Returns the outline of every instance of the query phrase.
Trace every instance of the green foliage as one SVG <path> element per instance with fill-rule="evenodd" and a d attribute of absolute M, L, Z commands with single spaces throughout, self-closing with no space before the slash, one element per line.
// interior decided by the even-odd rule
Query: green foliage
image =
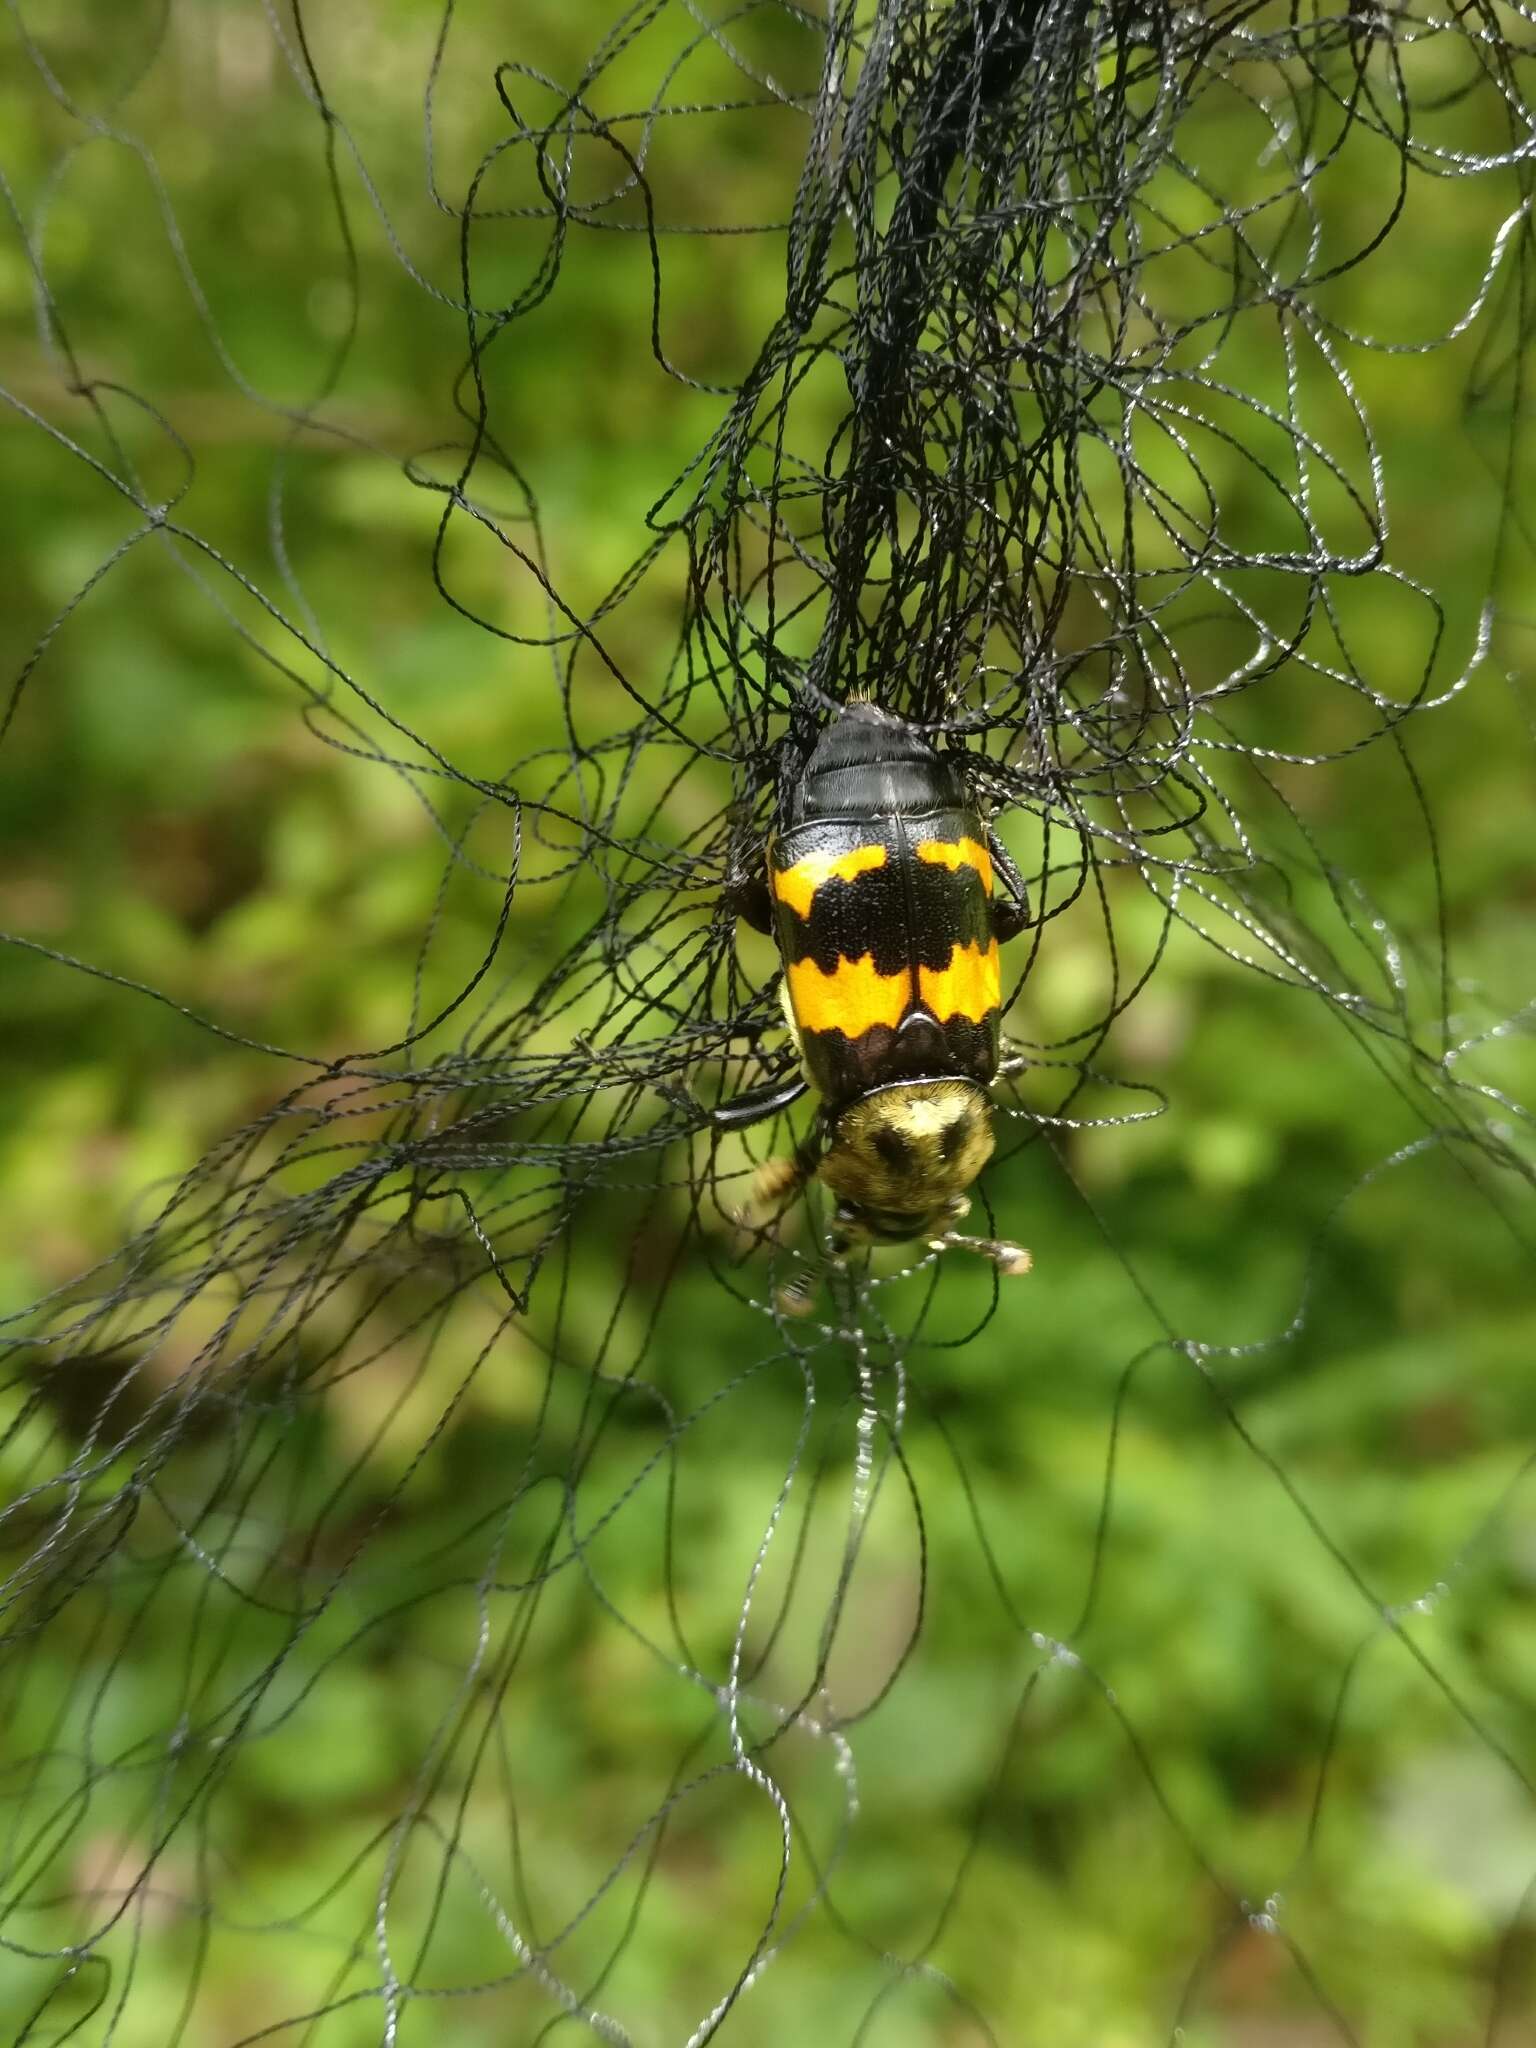
<path fill-rule="evenodd" d="M 1104 1058 L 1112 1075 L 1166 1091 L 1166 1115 L 1019 1151 L 989 1183 L 1000 1225 L 1033 1246 L 1037 1269 L 976 1343 L 915 1353 L 908 1452 L 928 1550 L 920 1589 L 914 1497 L 890 1476 L 858 1567 L 858 1623 L 835 1646 L 831 1693 L 874 1699 L 923 1597 L 922 1655 L 854 1732 L 861 1807 L 831 1890 L 845 1929 L 818 1917 L 730 2022 L 740 2043 L 849 2039 L 891 1953 L 924 1945 L 1009 2040 L 1114 2048 L 1164 2038 L 1194 1956 L 1214 1953 L 1185 2042 L 1212 2048 L 1327 2039 L 1289 1940 L 1372 2048 L 1432 2048 L 1478 2035 L 1497 1948 L 1512 1923 L 1506 2038 L 1530 2027 L 1536 1821 L 1495 1746 L 1529 1757 L 1536 1507 L 1519 1484 L 1536 1421 L 1536 1305 L 1477 1158 L 1454 1144 L 1384 1167 L 1425 1125 L 1330 1009 L 1180 934 Z M 336 1531 L 410 1474 L 363 1582 L 300 1631 L 184 1574 L 125 1593 L 104 1640 L 58 1620 L 38 1644 L 15 1754 L 46 1750 L 48 1700 L 117 1659 L 96 1742 L 126 1765 L 99 1790 L 81 1882 L 150 1854 L 186 1772 L 227 1771 L 213 1856 L 243 1859 L 247 1929 L 203 1930 L 165 1904 L 137 1932 L 140 1978 L 165 1988 L 117 2048 L 163 2041 L 200 1939 L 212 1942 L 200 2047 L 371 1981 L 369 1957 L 344 1960 L 373 1898 L 363 1865 L 300 1936 L 276 1926 L 308 1903 L 318 1836 L 330 1871 L 390 1824 L 435 1730 L 444 1668 L 463 1668 L 488 1542 L 474 1512 L 522 1460 L 544 1393 L 544 1362 L 504 1340 L 427 1456 L 415 1452 L 474 1355 L 464 1331 L 435 1353 L 384 1360 L 272 1434 L 294 1525 L 347 1488 Z M 153 989 L 237 1034 L 319 1055 L 399 1037 L 444 848 L 408 788 L 306 730 L 298 694 L 235 633 L 259 611 L 151 537 L 84 599 L 28 684 L 0 768 L 0 924 Z M 546 1935 L 579 1913 L 627 1833 L 724 1754 L 713 1716 L 641 1642 L 668 1644 L 667 1573 L 706 1669 L 728 1659 L 745 1580 L 803 1419 L 800 1375 L 778 1363 L 709 1405 L 768 1329 L 698 1271 L 682 1272 L 666 1355 L 649 1365 L 687 1429 L 667 1553 L 663 1419 L 618 1409 L 579 1489 L 593 1570 L 638 1634 L 603 1623 L 573 1570 L 551 1581 L 510 1696 L 505 1776 L 479 1779 L 464 1834 L 487 1871 L 506 1858 L 509 1794 L 520 1787 Z M 219 1042 L 163 1004 L 12 950 L 0 1027 L 0 1294 L 17 1308 L 111 1250 L 153 1194 L 297 1078 L 284 1059 Z M 124 112 L 156 145 L 223 349 L 257 390 L 291 401 L 318 390 L 347 309 L 313 113 L 237 27 L 190 9 L 177 63 L 153 70 Z M 429 579 L 436 502 L 382 458 L 301 433 L 287 459 L 290 557 L 338 658 L 388 710 L 477 774 L 560 734 L 525 654 L 450 615 Z M 561 293 L 492 360 L 571 603 L 592 602 L 639 549 L 642 518 L 710 429 L 719 400 L 667 381 L 647 353 L 648 268 L 640 240 L 573 252 Z M 51 209 L 43 263 L 83 363 L 155 398 L 197 455 L 184 516 L 297 618 L 268 539 L 266 493 L 287 423 L 238 396 L 177 273 L 151 184 L 101 141 L 76 157 Z M 1527 791 L 1514 708 L 1488 664 L 1465 694 L 1404 729 L 1438 829 L 1456 1004 L 1479 1016 L 1513 1012 L 1532 986 Z M 741 1779 L 719 1776 L 682 1802 L 661 1840 L 642 1929 L 604 1995 L 681 2039 L 769 1910 L 778 1822 Z M 1353 364 L 1393 439 L 1393 518 L 1448 603 L 1446 678 L 1468 645 L 1497 486 L 1455 439 L 1468 350 Z M 341 168 L 367 291 L 358 343 L 329 409 L 401 452 L 448 438 L 463 334 L 392 259 L 365 194 Z M 125 508 L 21 418 L 4 414 L 5 673 L 132 529 Z M 1437 938 L 1426 832 L 1398 753 L 1386 743 L 1285 785 L 1308 828 L 1399 929 L 1432 1004 Z M 738 378 L 782 300 L 781 239 L 669 244 L 667 333 L 699 377 Z M 346 71 L 395 230 L 451 283 L 452 246 L 419 183 L 419 136 L 389 41 L 422 42 L 438 10 L 406 0 L 372 13 Z M 1467 293 L 1465 190 L 1427 185 L 1400 243 L 1333 312 L 1430 328 Z M 136 1747 L 201 1680 L 184 1651 L 284 1666 L 226 1750 L 133 1773 Z M 700 124 L 699 200 L 723 179 L 736 217 L 784 218 L 796 135 Z M 1061 921 L 1014 1021 L 1031 1038 L 1063 1037 L 1103 1001 L 1091 926 Z M 467 26 L 439 102 L 440 146 L 461 167 L 493 136 L 505 23 Z M 852 1409 L 814 1419 L 806 1571 L 831 1594 L 848 1491 Z M 30 282 L 14 239 L 0 253 L 20 395 L 84 439 L 91 423 L 28 333 Z M 530 2040 L 552 2008 L 529 1981 L 437 2009 L 420 2040 Z M 1338 703 L 1297 684 L 1241 707 L 1249 739 L 1316 752 L 1349 744 Z M 462 1871 L 431 1968 L 447 1984 L 510 1968 Z M 498 904 L 492 887 L 451 897 L 427 967 L 430 992 L 472 972 Z M 14 82 L 4 90 L 10 167 L 29 200 L 69 123 Z M 465 539 L 453 584 L 513 631 L 538 609 L 530 582 Z M 972 2039 L 931 1985 L 913 1977 L 881 2009 L 884 2048 Z M 1372 637 L 1385 687 L 1423 669 L 1424 619 L 1366 598 L 1342 629 Z M 637 677 L 665 660 L 681 590 L 662 576 L 612 652 Z M 1253 786 L 1248 822 L 1294 850 L 1298 922 L 1331 926 L 1328 877 Z M 570 73 L 606 15 L 584 4 L 533 25 L 529 58 Z M 819 1856 L 839 1791 L 810 1747 L 781 1761 Z M 654 1842 L 563 1951 L 598 1964 Z M 13 1453 L 17 1472 L 67 1448 L 71 1400 L 52 1394 Z M 509 1532 L 500 1577 L 532 1569 L 563 1513 L 553 1476 L 543 1523 Z M 58 1966 L 0 1957 L 0 2011 L 25 2011 Z M 420 1558 L 463 1554 L 463 1592 L 409 1605 Z M 326 2048 L 379 2039 L 378 2000 L 364 1996 L 325 2025 Z M 1283 1892 L 1282 1935 L 1231 1928 L 1223 1886 L 1254 1907 Z M 117 430 L 177 490 L 163 440 L 114 399 Z M 83 15 L 73 54 L 82 91 L 119 65 Z M 1529 1042 L 1478 1055 L 1491 1085 L 1530 1088 Z M 581 1388 L 559 1386 L 542 1457 L 576 1440 Z M 790 1631 L 769 1664 L 787 1698 L 817 1651 Z M 628 715 L 616 686 L 594 678 L 576 700 L 595 728 Z M 1141 1290 L 1214 1350 L 1197 1361 L 1166 1344 Z M 191 1842 L 164 1849 L 163 1895 L 196 1889 Z M 230 1506 L 228 1559 L 258 1530 L 266 1499 Z M 576 1251 L 575 1284 L 612 1250 L 598 1228 Z M 143 1503 L 142 1556 L 175 1540 Z M 69 1939 L 64 1919 L 32 1928 L 40 1950 Z"/>

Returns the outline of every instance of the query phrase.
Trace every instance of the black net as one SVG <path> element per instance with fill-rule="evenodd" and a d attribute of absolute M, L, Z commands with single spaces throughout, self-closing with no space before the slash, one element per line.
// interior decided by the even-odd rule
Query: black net
<path fill-rule="evenodd" d="M 856 2042 L 1514 2043 L 1536 2023 L 1531 1247 L 1527 334 L 1531 317 L 1532 29 L 1520 8 L 1013 5 L 449 6 L 51 9 L 12 2 L 4 99 L 8 700 L 1 748 L 7 1119 L 0 2009 L 22 2043 Z M 979 1209 L 1036 1258 L 1028 1279 L 920 1247 L 829 1261 L 815 1188 L 771 1231 L 738 1220 L 754 1171 L 805 1134 L 808 1108 L 722 1135 L 707 1108 L 792 1073 L 773 949 L 733 915 L 776 808 L 831 714 L 857 694 L 904 715 L 959 760 L 1027 886 L 1030 927 L 1004 951 L 1009 1059 Z"/>

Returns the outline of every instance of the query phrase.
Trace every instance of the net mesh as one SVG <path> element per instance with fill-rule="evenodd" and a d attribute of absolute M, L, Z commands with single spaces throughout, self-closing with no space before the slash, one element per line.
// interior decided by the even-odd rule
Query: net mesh
<path fill-rule="evenodd" d="M 130 6 L 88 19 L 11 2 L 4 188 L 10 684 L 4 721 L 9 1117 L 0 2003 L 25 2043 L 625 2041 L 1514 2042 L 1536 2017 L 1529 1249 L 1531 948 L 1516 835 L 1528 816 L 1530 18 L 1522 9 L 1021 4 L 583 8 Z M 1005 953 L 1009 1048 L 987 1226 L 1034 1249 L 1027 1281 L 917 1250 L 828 1265 L 818 1196 L 766 1236 L 736 1221 L 752 1173 L 808 1129 L 804 1110 L 720 1136 L 707 1108 L 791 1072 L 771 947 L 736 924 L 730 897 L 830 713 L 865 693 L 955 752 L 1028 885 L 1032 925 Z"/>

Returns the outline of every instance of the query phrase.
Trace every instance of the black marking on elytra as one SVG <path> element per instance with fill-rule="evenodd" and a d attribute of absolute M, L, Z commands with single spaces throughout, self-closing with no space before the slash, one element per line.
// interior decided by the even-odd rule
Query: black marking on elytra
<path fill-rule="evenodd" d="M 850 879 L 828 879 L 816 889 L 805 916 L 774 898 L 775 936 L 787 962 L 811 959 L 828 974 L 840 961 L 872 954 L 877 972 L 889 975 L 921 965 L 940 970 L 949 964 L 955 944 L 989 944 L 993 934 L 993 908 L 978 870 L 966 863 L 954 868 L 916 857 L 915 845 L 922 840 L 982 839 L 983 829 L 973 812 L 949 811 L 915 821 L 889 818 L 818 823 L 779 836 L 773 852 L 774 871 L 781 874 L 812 856 L 835 857 L 875 843 L 885 847 L 885 862 Z"/>
<path fill-rule="evenodd" d="M 941 1026 L 928 1012 L 913 1010 L 897 1030 L 880 1024 L 851 1040 L 840 1031 L 804 1032 L 801 1041 L 805 1066 L 830 1116 L 873 1088 L 891 1083 L 959 1076 L 987 1087 L 997 1073 L 1000 1039 L 1000 1012 L 994 1011 L 981 1023 L 955 1018 Z"/>
<path fill-rule="evenodd" d="M 873 1136 L 874 1148 L 884 1162 L 894 1170 L 900 1171 L 908 1167 L 912 1159 L 911 1147 L 900 1134 L 888 1128 L 882 1127 L 876 1130 Z"/>

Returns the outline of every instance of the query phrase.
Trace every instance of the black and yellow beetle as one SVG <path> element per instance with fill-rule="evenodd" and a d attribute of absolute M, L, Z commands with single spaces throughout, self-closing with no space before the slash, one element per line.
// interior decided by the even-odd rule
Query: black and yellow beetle
<path fill-rule="evenodd" d="M 722 1105 L 711 1114 L 716 1126 L 739 1127 L 782 1110 L 810 1087 L 821 1097 L 820 1129 L 792 1160 L 770 1162 L 758 1175 L 753 1207 L 782 1203 L 813 1174 L 837 1197 L 829 1249 L 925 1238 L 934 1248 L 959 1245 L 983 1252 L 1007 1274 L 1028 1271 L 1029 1254 L 1016 1245 L 961 1236 L 952 1227 L 970 1208 L 967 1192 L 993 1151 L 989 1089 L 1000 1070 L 1001 979 L 999 946 L 1028 922 L 1024 884 L 980 813 L 955 756 L 940 753 L 913 724 L 866 701 L 853 701 L 828 725 L 780 802 L 762 873 L 732 892 L 738 913 L 775 939 L 783 965 L 782 997 L 803 1070 L 785 1082 Z M 1008 900 L 994 894 L 1001 877 Z"/>

